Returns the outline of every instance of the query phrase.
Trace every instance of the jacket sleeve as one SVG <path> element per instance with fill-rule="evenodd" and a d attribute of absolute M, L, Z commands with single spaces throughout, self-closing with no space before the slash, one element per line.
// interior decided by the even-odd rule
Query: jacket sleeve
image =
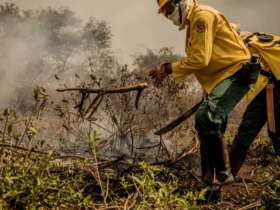
<path fill-rule="evenodd" d="M 214 38 L 215 36 L 215 25 L 214 27 L 215 18 L 214 14 L 206 11 L 202 11 L 197 14 L 193 21 L 191 21 L 189 31 L 190 29 L 190 35 L 189 40 L 187 44 L 187 56 L 181 60 L 172 64 L 172 71 L 173 75 L 176 80 L 184 80 L 186 76 L 198 70 L 202 69 L 208 65 L 211 59 Z"/>

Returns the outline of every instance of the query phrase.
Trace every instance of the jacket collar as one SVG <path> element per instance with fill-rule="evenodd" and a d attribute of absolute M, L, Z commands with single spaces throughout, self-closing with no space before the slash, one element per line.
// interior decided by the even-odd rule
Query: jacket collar
<path fill-rule="evenodd" d="M 193 3 L 190 9 L 189 10 L 188 14 L 186 18 L 187 22 L 191 21 L 190 20 L 190 18 L 193 12 L 195 7 L 197 7 L 197 0 L 193 0 Z"/>

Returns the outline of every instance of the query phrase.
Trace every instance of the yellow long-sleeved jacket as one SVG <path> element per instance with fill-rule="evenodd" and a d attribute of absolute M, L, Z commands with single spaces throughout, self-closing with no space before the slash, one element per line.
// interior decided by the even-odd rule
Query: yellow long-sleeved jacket
<path fill-rule="evenodd" d="M 172 69 L 173 75 L 176 80 L 183 80 L 188 75 L 193 73 L 196 77 L 206 92 L 210 93 L 215 86 L 223 80 L 234 74 L 241 68 L 242 64 L 248 62 L 250 58 L 250 53 L 241 38 L 222 14 L 213 8 L 206 6 L 194 4 L 190 10 L 186 20 L 188 27 L 186 41 L 186 57 L 179 61 L 172 64 Z"/>

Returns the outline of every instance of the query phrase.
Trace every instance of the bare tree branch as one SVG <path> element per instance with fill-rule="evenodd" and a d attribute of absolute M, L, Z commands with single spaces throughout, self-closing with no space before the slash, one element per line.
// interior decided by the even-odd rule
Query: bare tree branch
<path fill-rule="evenodd" d="M 117 88 L 111 89 L 99 89 L 81 88 L 74 88 L 58 89 L 55 91 L 60 92 L 78 91 L 82 92 L 89 93 L 101 94 L 99 93 L 106 94 L 124 93 L 132 91 L 140 91 L 148 87 L 148 84 L 146 83 L 142 83 L 140 84 L 128 87 Z"/>
<path fill-rule="evenodd" d="M 137 110 L 138 108 L 139 101 L 140 99 L 142 91 L 148 87 L 148 83 L 142 83 L 133 86 L 117 88 L 109 89 L 101 89 L 81 88 L 75 88 L 57 89 L 57 92 L 69 92 L 76 91 L 81 93 L 81 99 L 79 103 L 74 108 L 79 110 L 80 113 L 83 118 L 87 116 L 87 119 L 91 119 L 93 115 L 97 110 L 99 106 L 102 102 L 104 97 L 104 95 L 108 94 L 125 93 L 133 91 L 137 91 L 137 97 L 136 95 L 135 106 Z M 86 109 L 84 106 L 86 100 L 91 100 L 90 104 Z M 95 99 L 89 99 L 89 94 L 98 94 L 93 98 Z"/>

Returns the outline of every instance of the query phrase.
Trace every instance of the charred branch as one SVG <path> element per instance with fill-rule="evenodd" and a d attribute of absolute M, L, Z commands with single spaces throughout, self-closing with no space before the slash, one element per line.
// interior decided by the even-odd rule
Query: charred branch
<path fill-rule="evenodd" d="M 148 87 L 148 83 L 142 83 L 137 85 L 126 87 L 117 88 L 109 89 L 101 89 L 81 88 L 73 88 L 57 89 L 57 92 L 80 92 L 81 94 L 81 98 L 79 104 L 78 104 L 73 108 L 78 109 L 78 110 L 82 117 L 86 117 L 90 120 L 99 107 L 103 100 L 105 95 L 110 94 L 119 94 L 126 93 L 134 91 L 137 91 L 137 97 L 136 95 L 135 106 L 138 110 L 138 106 L 141 95 L 144 89 Z M 90 94 L 96 94 L 96 96 L 92 99 L 89 98 Z M 87 100 L 90 100 L 89 104 L 85 109 L 85 104 Z"/>
<path fill-rule="evenodd" d="M 142 91 L 142 90 L 147 88 L 148 86 L 148 84 L 146 83 L 142 83 L 140 84 L 128 87 L 117 88 L 113 89 L 99 89 L 81 88 L 73 88 L 57 89 L 57 92 L 64 92 L 77 91 L 86 93 L 105 94 L 112 94 L 121 93 L 125 93 L 133 91 Z"/>

